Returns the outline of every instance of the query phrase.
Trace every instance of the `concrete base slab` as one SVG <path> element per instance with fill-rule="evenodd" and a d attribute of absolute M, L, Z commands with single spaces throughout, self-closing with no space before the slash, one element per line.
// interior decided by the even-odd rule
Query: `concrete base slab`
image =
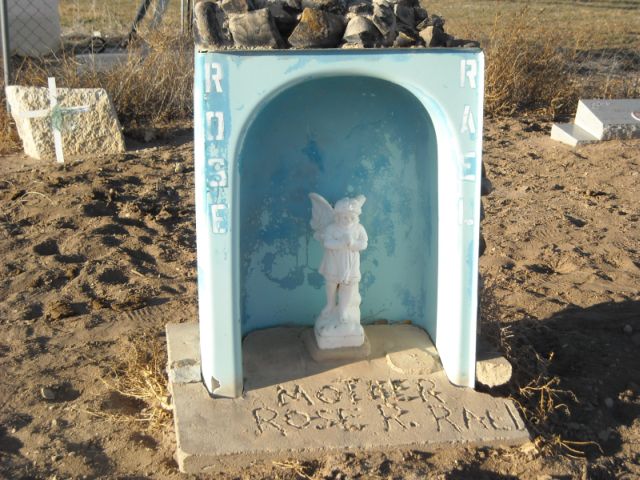
<path fill-rule="evenodd" d="M 171 382 L 177 441 L 177 458 L 181 471 L 188 473 L 214 473 L 228 466 L 241 466 L 255 461 L 294 457 L 300 459 L 335 451 L 388 449 L 393 447 L 434 449 L 456 444 L 483 445 L 514 445 L 529 441 L 529 435 L 513 402 L 453 385 L 447 380 L 432 342 L 423 330 L 411 325 L 375 325 L 365 327 L 371 350 L 367 358 L 360 360 L 339 360 L 330 364 L 314 362 L 304 343 L 305 328 L 275 328 L 252 332 L 243 342 L 245 391 L 241 399 L 211 398 L 202 382 L 189 383 Z M 199 361 L 198 325 L 194 324 L 180 329 L 167 328 L 168 347 L 178 346 L 192 353 L 192 360 Z M 178 358 L 171 351 L 170 358 Z"/>

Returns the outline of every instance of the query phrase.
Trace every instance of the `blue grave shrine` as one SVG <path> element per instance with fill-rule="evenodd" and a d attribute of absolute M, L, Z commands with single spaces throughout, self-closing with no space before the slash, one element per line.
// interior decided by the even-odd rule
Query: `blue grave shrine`
<path fill-rule="evenodd" d="M 200 339 L 203 382 L 212 395 L 238 397 L 243 391 L 242 338 L 252 331 L 277 326 L 312 326 L 324 303 L 324 282 L 317 270 L 323 253 L 309 226 L 311 215 L 310 192 L 320 193 L 332 203 L 345 196 L 366 195 L 361 221 L 369 235 L 369 247 L 362 255 L 362 324 L 384 319 L 393 322 L 408 320 L 426 330 L 434 341 L 449 380 L 458 386 L 475 386 L 477 291 L 480 201 L 483 82 L 484 60 L 480 49 L 377 49 L 373 50 L 273 51 L 221 51 L 195 54 L 195 169 Z"/>

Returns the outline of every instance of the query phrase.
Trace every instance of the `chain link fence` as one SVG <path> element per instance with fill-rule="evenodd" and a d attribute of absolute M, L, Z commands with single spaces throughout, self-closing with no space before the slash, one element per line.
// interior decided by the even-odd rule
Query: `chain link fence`
<path fill-rule="evenodd" d="M 2 23 L 5 27 L 2 36 L 3 53 L 5 72 L 5 84 L 15 83 L 16 63 L 22 63 L 26 59 L 38 59 L 63 53 L 67 54 L 111 52 L 124 51 L 131 39 L 142 29 L 151 30 L 161 28 L 189 34 L 193 0 L 0 0 Z"/>

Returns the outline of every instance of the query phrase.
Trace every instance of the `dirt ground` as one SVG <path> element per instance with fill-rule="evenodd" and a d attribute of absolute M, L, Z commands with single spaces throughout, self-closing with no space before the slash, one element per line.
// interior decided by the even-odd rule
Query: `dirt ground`
<path fill-rule="evenodd" d="M 9 479 L 44 478 L 182 479 L 173 457 L 175 446 L 172 425 L 159 406 L 165 399 L 129 398 L 130 371 L 123 364 L 154 344 L 163 356 L 164 323 L 196 320 L 196 279 L 193 180 L 193 145 L 189 131 L 167 131 L 167 137 L 150 146 L 132 141 L 127 155 L 71 160 L 63 167 L 18 156 L 0 158 L 0 467 L 0 477 Z M 433 453 L 397 449 L 382 453 L 343 453 L 303 462 L 260 465 L 234 472 L 219 472 L 209 478 L 349 479 L 354 478 L 435 479 L 640 479 L 640 228 L 640 141 L 613 141 L 572 149 L 548 139 L 549 124 L 527 118 L 486 121 L 484 165 L 495 190 L 483 199 L 486 215 L 482 228 L 488 245 L 480 264 L 486 287 L 482 334 L 501 348 L 514 364 L 515 374 L 511 384 L 493 393 L 512 396 L 521 406 L 535 441 L 518 449 L 454 448 Z M 152 423 L 144 419 L 158 413 Z"/>

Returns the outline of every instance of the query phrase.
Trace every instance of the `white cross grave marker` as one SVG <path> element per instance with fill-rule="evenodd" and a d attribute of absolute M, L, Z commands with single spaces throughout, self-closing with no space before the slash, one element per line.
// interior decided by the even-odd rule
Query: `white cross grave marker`
<path fill-rule="evenodd" d="M 49 76 L 48 81 L 50 107 L 46 109 L 26 112 L 18 112 L 17 115 L 26 118 L 41 118 L 50 117 L 53 134 L 56 157 L 57 163 L 64 163 L 63 145 L 62 138 L 63 117 L 67 114 L 73 114 L 85 112 L 89 110 L 89 106 L 67 107 L 60 107 L 58 104 L 57 88 L 55 78 Z"/>

